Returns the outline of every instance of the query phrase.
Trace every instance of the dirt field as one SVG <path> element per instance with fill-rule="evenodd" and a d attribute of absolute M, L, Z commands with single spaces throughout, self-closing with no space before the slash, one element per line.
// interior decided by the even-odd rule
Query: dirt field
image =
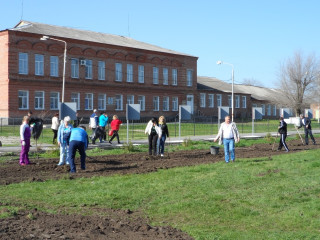
<path fill-rule="evenodd" d="M 0 239 L 116 239 L 193 239 L 186 234 L 178 230 L 171 227 L 157 227 L 148 225 L 148 220 L 143 218 L 141 214 L 129 210 L 125 211 L 103 210 L 108 217 L 92 216 L 70 215 L 54 215 L 47 213 L 39 212 L 35 209 L 32 214 L 35 218 L 30 220 L 27 216 L 30 212 L 21 212 L 16 216 L 12 218 L 0 220 Z M 221 149 L 219 155 L 212 155 L 209 150 L 197 150 L 171 153 L 164 158 L 156 157 L 150 157 L 145 154 L 134 154 L 93 157 L 88 156 L 86 163 L 87 169 L 70 176 L 71 179 L 81 177 L 104 176 L 116 174 L 138 174 L 157 171 L 159 169 L 165 169 L 182 166 L 189 166 L 202 164 L 213 163 L 224 160 L 223 150 Z M 48 179 L 59 179 L 68 174 L 69 166 L 57 166 L 58 159 L 32 159 L 32 164 L 28 166 L 19 166 L 18 160 L 5 162 L 0 169 L 0 184 L 4 185 L 26 181 L 44 181 Z M 269 157 L 272 159 L 272 155 L 287 154 L 285 151 L 271 151 L 273 144 L 260 144 L 249 147 L 236 148 L 236 157 L 241 158 L 250 158 Z M 300 140 L 295 140 L 288 143 L 291 152 L 295 152 L 318 148 L 320 145 L 312 145 L 306 146 L 302 145 Z M 79 170 L 79 164 L 80 160 L 76 158 L 76 164 Z M 277 143 L 274 148 L 277 149 Z M 320 139 L 316 139 L 318 143 Z"/>

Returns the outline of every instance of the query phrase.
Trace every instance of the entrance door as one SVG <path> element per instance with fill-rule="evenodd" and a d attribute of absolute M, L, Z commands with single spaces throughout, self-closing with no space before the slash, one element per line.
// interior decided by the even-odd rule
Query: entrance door
<path fill-rule="evenodd" d="M 187 95 L 187 105 L 190 106 L 191 106 L 191 112 L 193 115 L 194 107 L 194 96 L 192 95 Z"/>

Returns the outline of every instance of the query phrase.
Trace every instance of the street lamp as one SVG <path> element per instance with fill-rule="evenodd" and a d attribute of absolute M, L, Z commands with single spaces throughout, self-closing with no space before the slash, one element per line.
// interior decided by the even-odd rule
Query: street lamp
<path fill-rule="evenodd" d="M 223 64 L 230 65 L 232 68 L 232 97 L 231 101 L 232 109 L 232 115 L 231 113 L 232 119 L 232 123 L 234 119 L 234 68 L 233 64 L 227 63 L 228 62 L 223 62 L 219 60 L 218 62 L 217 60 L 217 64 L 219 65 Z"/>
<path fill-rule="evenodd" d="M 65 87 L 65 76 L 66 62 L 67 46 L 67 45 L 66 41 L 59 39 L 54 38 L 47 36 L 43 36 L 43 37 L 39 39 L 45 41 L 49 39 L 61 42 L 63 42 L 65 46 L 64 51 L 64 58 L 63 73 L 63 77 L 62 94 L 62 101 L 60 102 L 64 103 L 64 99 Z"/>

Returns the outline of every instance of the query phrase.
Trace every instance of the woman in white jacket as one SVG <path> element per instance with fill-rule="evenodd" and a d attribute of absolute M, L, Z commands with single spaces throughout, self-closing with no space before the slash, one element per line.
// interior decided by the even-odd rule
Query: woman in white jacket
<path fill-rule="evenodd" d="M 52 124 L 51 128 L 54 134 L 53 139 L 53 144 L 55 144 L 57 139 L 57 135 L 59 126 L 59 121 L 58 117 L 59 115 L 57 112 L 52 119 Z"/>
<path fill-rule="evenodd" d="M 145 130 L 145 134 L 148 134 L 149 148 L 149 155 L 152 155 L 152 152 L 155 157 L 157 154 L 157 142 L 159 138 L 161 138 L 162 133 L 161 129 L 158 125 L 157 119 L 156 118 L 152 118 L 148 123 L 146 128 Z"/>

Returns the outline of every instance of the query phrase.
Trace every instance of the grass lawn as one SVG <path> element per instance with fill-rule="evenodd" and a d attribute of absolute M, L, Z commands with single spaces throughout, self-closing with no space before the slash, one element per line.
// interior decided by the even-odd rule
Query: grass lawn
<path fill-rule="evenodd" d="M 13 184 L 6 186 L 0 186 L 0 201 L 9 205 L 0 207 L 0 216 L 5 217 L 9 215 L 6 211 L 1 211 L 4 207 L 10 210 L 9 213 L 14 214 L 18 208 L 25 209 L 37 207 L 42 210 L 53 212 L 60 210 L 67 212 L 83 212 L 87 214 L 98 214 L 96 208 L 106 208 L 140 210 L 149 217 L 154 225 L 165 225 L 169 224 L 186 232 L 197 239 L 319 239 L 320 223 L 320 188 L 319 184 L 320 174 L 320 150 L 302 152 L 258 159 L 240 159 L 234 164 L 226 164 L 222 162 L 214 164 L 177 168 L 146 174 L 105 177 L 84 178 L 72 180 L 64 179 L 53 181 Z"/>

